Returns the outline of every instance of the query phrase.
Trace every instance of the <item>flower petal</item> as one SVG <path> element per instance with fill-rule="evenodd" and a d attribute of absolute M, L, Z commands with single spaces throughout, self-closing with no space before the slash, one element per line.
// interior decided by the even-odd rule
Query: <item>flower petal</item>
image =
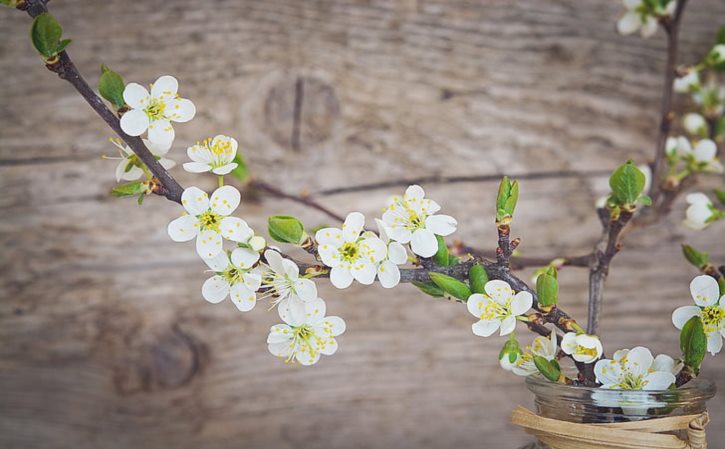
<path fill-rule="evenodd" d="M 239 311 L 246 312 L 252 310 L 256 304 L 256 294 L 243 283 L 238 283 L 231 285 L 230 294 L 232 301 Z"/>
<path fill-rule="evenodd" d="M 419 200 L 424 198 L 425 193 L 422 187 L 418 185 L 410 185 L 405 192 L 405 200 L 415 199 Z"/>
<path fill-rule="evenodd" d="M 202 231 L 197 237 L 196 242 L 196 250 L 200 257 L 205 258 L 211 258 L 217 255 L 222 249 L 222 238 L 220 234 L 212 230 Z"/>
<path fill-rule="evenodd" d="M 188 163 L 184 163 L 183 166 L 184 170 L 190 173 L 202 173 L 207 172 L 211 170 L 211 166 L 209 164 L 198 162 L 190 162 Z"/>
<path fill-rule="evenodd" d="M 364 285 L 370 285 L 374 282 L 377 272 L 375 265 L 372 263 L 357 263 L 352 266 L 350 271 L 355 280 L 359 282 Z"/>
<path fill-rule="evenodd" d="M 516 316 L 521 315 L 525 313 L 532 307 L 533 303 L 533 298 L 531 293 L 525 291 L 521 291 L 514 296 L 511 305 L 511 315 Z"/>
<path fill-rule="evenodd" d="M 658 31 L 659 23 L 657 19 L 649 15 L 645 20 L 645 21 L 642 25 L 640 32 L 641 32 L 642 37 L 647 38 L 651 37 Z"/>
<path fill-rule="evenodd" d="M 353 281 L 353 277 L 348 268 L 340 266 L 336 266 L 331 268 L 330 275 L 330 281 L 335 287 L 339 289 L 343 289 L 349 287 Z"/>
<path fill-rule="evenodd" d="M 359 212 L 353 212 L 348 214 L 342 227 L 342 232 L 344 241 L 349 242 L 355 242 L 358 238 L 364 226 L 365 219 L 363 214 Z"/>
<path fill-rule="evenodd" d="M 166 107 L 165 114 L 169 120 L 181 123 L 187 122 L 194 118 L 196 112 L 195 105 L 189 99 L 173 99 L 168 102 Z"/>
<path fill-rule="evenodd" d="M 564 336 L 561 343 L 561 347 L 564 352 L 569 355 L 573 354 L 576 350 L 578 346 L 576 333 L 572 332 L 567 332 Z"/>
<path fill-rule="evenodd" d="M 228 174 L 235 169 L 238 165 L 237 163 L 231 163 L 218 167 L 217 167 L 212 170 L 213 173 L 219 175 L 224 175 Z"/>
<path fill-rule="evenodd" d="M 279 252 L 269 249 L 264 252 L 264 257 L 267 263 L 274 272 L 281 275 L 285 275 L 285 268 L 283 264 L 283 259 Z"/>
<path fill-rule="evenodd" d="M 346 325 L 345 321 L 341 318 L 337 316 L 329 316 L 324 319 L 323 324 L 332 337 L 338 336 L 344 333 L 346 329 Z"/>
<path fill-rule="evenodd" d="M 245 221 L 236 217 L 227 216 L 222 219 L 220 225 L 220 231 L 222 236 L 227 239 L 236 242 L 247 242 L 254 234 L 253 230 L 249 227 Z"/>
<path fill-rule="evenodd" d="M 367 260 L 371 262 L 378 262 L 382 260 L 386 257 L 387 253 L 387 246 L 378 236 L 372 235 L 364 239 L 360 242 L 360 246 L 365 250 L 365 255 Z"/>
<path fill-rule="evenodd" d="M 291 328 L 287 325 L 283 324 L 276 324 L 270 328 L 270 332 L 267 338 L 267 344 L 284 343 L 288 342 L 292 337 L 292 332 Z"/>
<path fill-rule="evenodd" d="M 165 75 L 158 78 L 153 84 L 151 88 L 151 96 L 155 98 L 166 99 L 173 99 L 176 95 L 178 91 L 178 81 L 173 76 Z"/>
<path fill-rule="evenodd" d="M 438 248 L 437 240 L 433 232 L 427 229 L 417 229 L 413 234 L 410 242 L 412 250 L 414 253 L 422 257 L 432 257 L 437 252 Z"/>
<path fill-rule="evenodd" d="M 378 267 L 377 272 L 378 278 L 382 287 L 387 288 L 392 288 L 398 285 L 400 281 L 400 271 L 397 265 L 388 260 L 381 263 Z"/>
<path fill-rule="evenodd" d="M 304 348 L 301 350 L 296 352 L 295 357 L 297 361 L 301 364 L 305 366 L 316 364 L 319 360 L 320 356 L 320 352 L 316 351 L 309 351 Z"/>
<path fill-rule="evenodd" d="M 229 294 L 230 288 L 229 284 L 219 275 L 215 275 L 205 281 L 202 287 L 202 297 L 209 302 L 215 304 L 221 302 Z"/>
<path fill-rule="evenodd" d="M 512 297 L 514 293 L 510 286 L 507 282 L 500 280 L 491 280 L 484 285 L 484 289 L 487 295 L 493 299 L 500 304 L 506 304 Z"/>
<path fill-rule="evenodd" d="M 654 360 L 654 359 L 649 349 L 641 346 L 638 346 L 629 351 L 625 365 L 628 371 L 637 376 L 643 376 L 647 374 Z"/>
<path fill-rule="evenodd" d="M 222 272 L 228 268 L 229 264 L 229 256 L 225 251 L 221 251 L 215 256 L 211 258 L 203 258 L 203 260 L 212 271 L 217 272 Z"/>
<path fill-rule="evenodd" d="M 223 186 L 216 189 L 211 196 L 210 207 L 214 212 L 224 216 L 230 215 L 239 206 L 241 198 L 240 192 L 234 186 Z"/>
<path fill-rule="evenodd" d="M 148 116 L 142 111 L 137 109 L 132 109 L 123 114 L 120 119 L 120 127 L 125 133 L 131 136 L 139 136 L 145 132 L 149 127 L 150 124 Z"/>
<path fill-rule="evenodd" d="M 694 155 L 695 159 L 699 162 L 708 162 L 714 159 L 717 153 L 717 146 L 713 140 L 709 139 L 703 139 L 698 142 L 694 149 Z"/>
<path fill-rule="evenodd" d="M 675 362 L 673 358 L 668 355 L 664 354 L 659 354 L 654 360 L 652 367 L 653 371 L 661 371 L 665 372 L 674 373 L 675 369 Z"/>
<path fill-rule="evenodd" d="M 326 266 L 331 267 L 337 267 L 340 263 L 339 248 L 330 244 L 322 244 L 318 246 L 318 253 L 322 261 Z"/>
<path fill-rule="evenodd" d="M 342 238 L 342 230 L 335 228 L 324 228 L 317 231 L 315 235 L 315 239 L 319 245 L 325 245 L 323 244 L 333 245 L 336 247 L 340 246 L 343 242 Z"/>
<path fill-rule="evenodd" d="M 236 266 L 243 268 L 249 268 L 253 266 L 258 261 L 260 257 L 259 253 L 248 248 L 237 248 L 232 251 L 231 257 L 232 263 Z"/>
<path fill-rule="evenodd" d="M 476 293 L 469 296 L 469 297 L 466 303 L 468 311 L 473 315 L 479 319 L 489 299 L 485 297 L 481 294 Z"/>
<path fill-rule="evenodd" d="M 683 306 L 678 308 L 673 312 L 672 317 L 672 321 L 674 325 L 677 329 L 682 329 L 687 321 L 695 316 L 699 316 L 701 312 L 700 307 L 694 306 Z"/>
<path fill-rule="evenodd" d="M 173 241 L 178 242 L 185 242 L 191 240 L 196 237 L 199 231 L 199 227 L 197 217 L 190 215 L 184 215 L 169 223 L 167 230 L 168 234 Z"/>
<path fill-rule="evenodd" d="M 640 28 L 641 24 L 639 14 L 633 11 L 629 11 L 622 17 L 621 17 L 617 23 L 617 29 L 620 34 L 627 35 L 632 33 L 636 31 Z"/>
<path fill-rule="evenodd" d="M 487 337 L 491 335 L 499 329 L 501 322 L 497 320 L 480 320 L 472 325 L 472 331 L 475 335 L 483 337 Z"/>
<path fill-rule="evenodd" d="M 202 163 L 209 164 L 213 161 L 213 157 L 211 152 L 206 146 L 199 144 L 193 145 L 187 148 L 187 156 L 193 161 Z"/>
<path fill-rule="evenodd" d="M 457 220 L 452 217 L 448 215 L 433 215 L 426 218 L 425 225 L 426 223 L 426 228 L 430 230 L 434 233 L 441 236 L 447 236 L 455 232 L 457 227 Z"/>
<path fill-rule="evenodd" d="M 122 96 L 123 95 L 124 102 L 133 109 L 144 109 L 148 102 L 149 93 L 145 87 L 137 83 L 130 83 L 125 86 Z"/>
<path fill-rule="evenodd" d="M 278 307 L 278 313 L 281 319 L 292 326 L 299 326 L 305 323 L 305 303 L 295 296 L 293 295 L 279 302 Z"/>
<path fill-rule="evenodd" d="M 723 339 L 722 335 L 718 332 L 712 332 L 707 334 L 707 349 L 710 354 L 714 355 L 720 352 L 722 348 L 723 344 Z"/>
<path fill-rule="evenodd" d="M 209 209 L 209 203 L 208 194 L 197 187 L 191 186 L 193 187 L 186 188 L 182 194 L 181 201 L 182 205 L 188 213 L 194 216 L 201 214 Z"/>
<path fill-rule="evenodd" d="M 691 281 L 690 288 L 691 294 L 695 302 L 698 306 L 705 307 L 716 304 L 720 298 L 718 282 L 712 277 L 708 275 L 701 275 L 696 277 Z"/>
<path fill-rule="evenodd" d="M 309 279 L 299 278 L 294 281 L 294 291 L 299 298 L 304 302 L 314 301 L 317 297 L 317 289 L 316 285 L 313 281 Z"/>
<path fill-rule="evenodd" d="M 322 323 L 325 316 L 326 310 L 326 306 L 325 302 L 321 298 L 317 298 L 316 300 L 304 303 L 305 307 L 305 323 L 313 326 Z"/>
<path fill-rule="evenodd" d="M 676 380 L 675 375 L 670 372 L 656 371 L 646 375 L 643 379 L 645 384 L 642 389 L 647 391 L 662 390 L 667 390 Z"/>
<path fill-rule="evenodd" d="M 258 272 L 247 272 L 249 273 L 244 273 L 243 277 L 244 285 L 251 291 L 255 292 L 261 287 L 262 275 Z"/>
<path fill-rule="evenodd" d="M 597 382 L 607 385 L 608 384 L 616 384 L 620 383 L 620 378 L 622 375 L 622 369 L 620 364 L 616 361 L 603 359 L 596 362 L 594 369 Z"/>
<path fill-rule="evenodd" d="M 160 119 L 149 123 L 148 128 L 148 139 L 153 142 L 162 146 L 171 146 L 175 137 L 175 133 L 173 128 L 169 121 L 164 119 Z"/>
<path fill-rule="evenodd" d="M 516 319 L 513 315 L 509 315 L 501 322 L 500 329 L 500 335 L 503 336 L 508 334 L 514 331 L 516 326 Z"/>
<path fill-rule="evenodd" d="M 399 265 L 405 264 L 407 261 L 407 253 L 405 247 L 401 244 L 394 241 L 389 243 L 387 256 L 388 260 L 394 264 Z"/>

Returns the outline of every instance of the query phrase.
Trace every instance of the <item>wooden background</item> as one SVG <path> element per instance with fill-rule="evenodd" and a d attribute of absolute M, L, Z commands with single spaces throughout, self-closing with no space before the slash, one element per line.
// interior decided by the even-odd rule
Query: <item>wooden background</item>
<path fill-rule="evenodd" d="M 200 286 L 206 276 L 191 244 L 175 244 L 166 236 L 166 224 L 180 212 L 178 205 L 153 197 L 144 205 L 108 198 L 115 164 L 99 157 L 114 152 L 106 140 L 110 133 L 71 88 L 45 70 L 28 41 L 29 18 L 2 7 L 0 23 L 0 448 L 360 448 L 515 447 L 528 439 L 506 421 L 514 405 L 532 403 L 521 379 L 500 371 L 495 360 L 501 338 L 481 339 L 470 334 L 471 315 L 461 306 L 426 298 L 408 285 L 389 292 L 377 286 L 338 291 L 323 282 L 319 287 L 331 313 L 343 316 L 349 325 L 338 354 L 311 368 L 286 365 L 266 352 L 265 338 L 276 317 L 261 304 L 250 314 L 239 314 L 229 302 L 213 306 L 201 299 Z M 607 188 L 602 173 L 631 157 L 644 163 L 652 153 L 664 62 L 664 38 L 618 37 L 613 27 L 622 9 L 618 1 L 587 0 L 389 1 L 359 0 L 170 1 L 70 0 L 50 3 L 73 43 L 69 51 L 93 85 L 102 62 L 122 73 L 127 81 L 149 83 L 166 72 L 179 77 L 182 95 L 197 103 L 196 120 L 178 127 L 173 159 L 185 162 L 184 148 L 195 140 L 221 133 L 237 136 L 257 176 L 295 193 L 420 175 L 541 174 L 524 180 L 513 235 L 523 237 L 522 252 L 535 257 L 585 253 L 600 233 L 591 205 Z M 640 344 L 676 355 L 677 335 L 669 320 L 673 308 L 689 303 L 688 282 L 697 273 L 680 258 L 679 243 L 687 241 L 725 261 L 722 223 L 699 235 L 680 226 L 684 206 L 680 200 L 672 217 L 650 230 L 629 235 L 627 249 L 615 260 L 606 295 L 602 333 L 608 351 Z M 493 206 L 496 182 L 424 186 L 460 223 L 458 238 L 481 247 L 494 247 Z M 725 16 L 722 0 L 693 0 L 684 20 L 681 55 L 691 62 L 706 52 Z M 311 225 L 331 222 L 326 217 L 286 201 L 246 198 L 239 212 L 260 232 L 269 214 L 295 213 Z M 359 209 L 372 218 L 396 188 L 323 197 L 319 199 L 341 213 Z M 562 272 L 563 304 L 575 317 L 585 318 L 586 272 L 572 267 Z M 712 401 L 711 445 L 717 449 L 725 438 L 725 394 Z M 724 384 L 724 356 L 706 359 L 703 375 Z M 304 89 L 299 139 L 291 131 L 297 79 Z M 174 170 L 182 183 L 212 188 L 213 180 Z"/>

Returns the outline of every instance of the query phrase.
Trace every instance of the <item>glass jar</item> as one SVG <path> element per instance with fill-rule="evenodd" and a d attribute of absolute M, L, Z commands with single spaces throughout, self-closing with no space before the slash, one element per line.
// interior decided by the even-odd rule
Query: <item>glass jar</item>
<path fill-rule="evenodd" d="M 706 401 L 715 396 L 716 388 L 712 382 L 700 378 L 696 378 L 680 388 L 662 391 L 614 390 L 568 385 L 551 382 L 540 376 L 534 375 L 526 378 L 526 385 L 535 396 L 535 412 L 540 416 L 573 423 L 609 423 L 635 421 L 672 416 L 701 414 L 706 411 Z M 547 449 L 548 446 L 538 442 L 522 447 L 528 449 Z M 671 433 L 685 439 L 683 431 Z"/>

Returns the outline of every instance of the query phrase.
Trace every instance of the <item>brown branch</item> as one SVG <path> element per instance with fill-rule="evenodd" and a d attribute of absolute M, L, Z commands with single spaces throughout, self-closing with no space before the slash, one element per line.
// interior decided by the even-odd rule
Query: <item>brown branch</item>
<path fill-rule="evenodd" d="M 107 107 L 103 101 L 88 84 L 79 72 L 66 51 L 61 51 L 57 61 L 46 65 L 49 70 L 55 73 L 62 79 L 69 82 L 91 107 L 130 148 L 149 169 L 159 183 L 154 193 L 162 195 L 172 201 L 180 203 L 183 188 L 160 164 L 144 144 L 140 137 L 129 136 L 121 129 L 118 117 Z M 47 11 L 47 0 L 26 0 L 20 8 L 26 11 L 33 18 Z"/>

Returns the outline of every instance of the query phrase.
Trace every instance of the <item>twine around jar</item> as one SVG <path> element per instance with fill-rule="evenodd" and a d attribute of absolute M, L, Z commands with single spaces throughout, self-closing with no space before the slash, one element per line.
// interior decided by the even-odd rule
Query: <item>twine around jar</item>
<path fill-rule="evenodd" d="M 585 424 L 568 422 L 539 416 L 527 409 L 519 406 L 514 411 L 511 418 L 512 423 L 522 427 L 529 433 L 535 436 L 542 442 L 555 449 L 707 449 L 705 427 L 709 421 L 707 412 L 697 415 L 677 416 L 630 422 Z M 684 441 L 676 436 L 662 433 L 674 431 L 687 430 L 688 441 Z"/>

